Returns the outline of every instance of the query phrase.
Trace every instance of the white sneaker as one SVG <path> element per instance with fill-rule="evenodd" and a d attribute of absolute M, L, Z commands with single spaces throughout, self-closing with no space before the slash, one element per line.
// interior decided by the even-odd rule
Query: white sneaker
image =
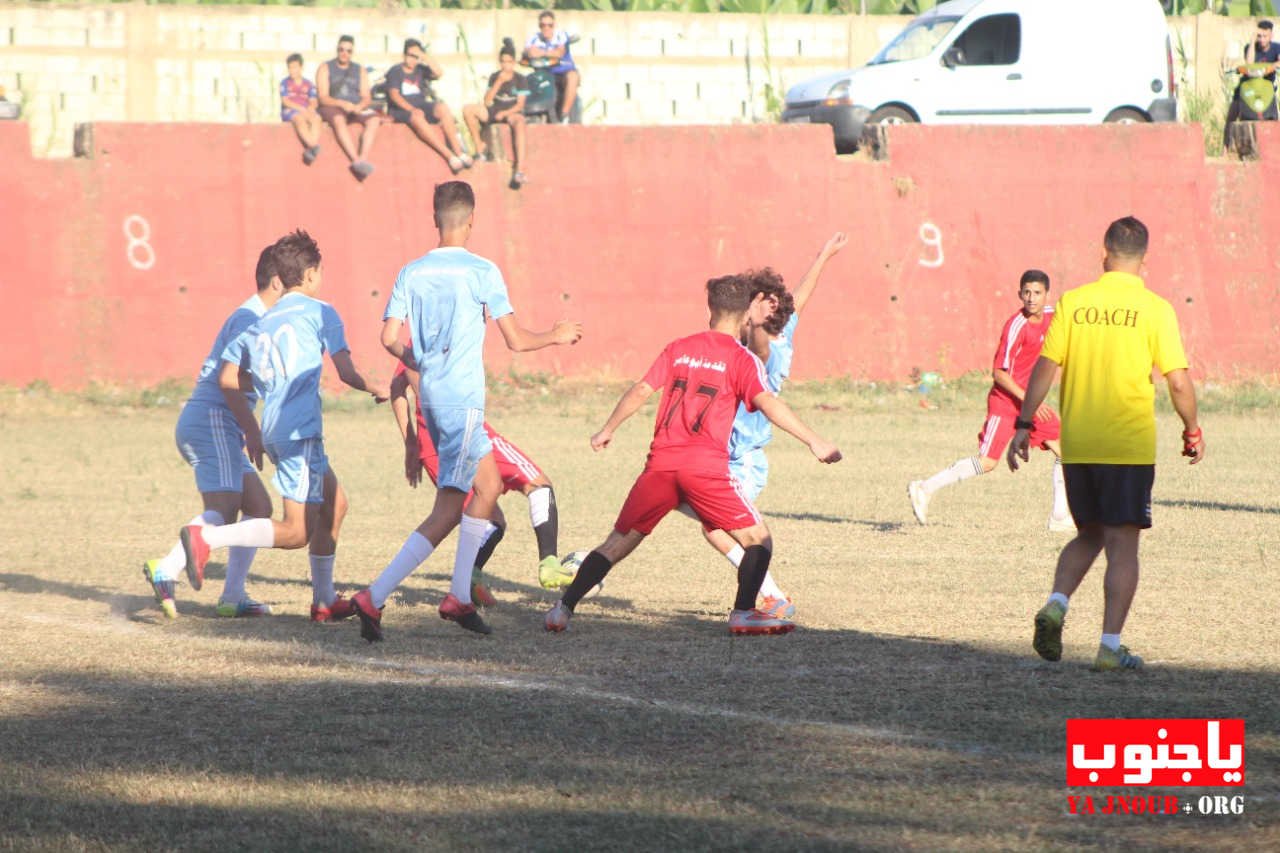
<path fill-rule="evenodd" d="M 927 514 L 930 496 L 923 488 L 923 481 L 911 481 L 908 486 L 908 494 L 912 507 L 914 515 L 919 524 L 923 525 L 927 524 Z"/>
<path fill-rule="evenodd" d="M 567 630 L 572 613 L 562 602 L 558 600 L 551 610 L 546 613 L 544 624 L 546 631 L 559 633 Z"/>
<path fill-rule="evenodd" d="M 1047 522 L 1047 529 L 1051 532 L 1075 532 L 1077 528 L 1071 515 L 1057 516 L 1051 514 Z"/>
<path fill-rule="evenodd" d="M 462 171 L 465 167 L 462 160 L 456 156 L 451 156 L 448 160 L 448 165 L 453 174 L 457 174 Z"/>

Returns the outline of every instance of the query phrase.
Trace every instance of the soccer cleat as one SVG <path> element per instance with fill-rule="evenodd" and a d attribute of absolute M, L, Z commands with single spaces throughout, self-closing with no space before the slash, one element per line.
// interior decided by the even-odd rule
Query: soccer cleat
<path fill-rule="evenodd" d="M 210 552 L 209 546 L 204 542 L 201 525 L 187 525 L 180 530 L 179 538 L 186 556 L 185 570 L 192 589 L 198 591 L 202 588 L 205 568 L 209 558 Z"/>
<path fill-rule="evenodd" d="M 473 604 L 463 604 L 451 593 L 444 598 L 439 607 L 439 614 L 442 619 L 456 622 L 464 629 L 485 635 L 490 634 L 492 629 L 483 621 Z"/>
<path fill-rule="evenodd" d="M 382 608 L 375 607 L 372 603 L 371 593 L 369 589 L 364 589 L 354 595 L 350 601 L 350 606 L 355 615 L 359 617 L 361 624 L 361 636 L 370 643 L 384 640 L 381 623 Z M 330 609 L 332 613 L 332 605 Z"/>
<path fill-rule="evenodd" d="M 555 605 L 547 612 L 544 622 L 545 630 L 549 632 L 561 633 L 568 629 L 570 620 L 572 613 L 561 601 L 557 601 Z"/>
<path fill-rule="evenodd" d="M 570 568 L 563 565 L 556 556 L 552 555 L 543 559 L 538 565 L 538 577 L 540 586 L 545 589 L 552 590 L 561 589 L 569 585 L 574 577 L 574 573 Z"/>
<path fill-rule="evenodd" d="M 473 580 L 471 587 L 471 595 L 474 603 L 482 607 L 491 607 L 497 604 L 496 599 L 486 585 L 481 582 Z"/>
<path fill-rule="evenodd" d="M 792 601 L 787 597 L 764 596 L 756 609 L 774 618 L 789 619 L 793 617 L 796 609 Z"/>
<path fill-rule="evenodd" d="M 914 515 L 919 524 L 923 525 L 927 524 L 927 514 L 930 496 L 924 489 L 922 481 L 911 481 L 908 486 L 908 493 Z"/>
<path fill-rule="evenodd" d="M 161 560 L 152 559 L 145 562 L 143 568 L 143 573 L 148 583 L 152 586 L 153 594 L 165 617 L 169 619 L 176 619 L 178 615 L 174 595 L 176 583 L 172 580 L 155 580 L 155 572 Z"/>
<path fill-rule="evenodd" d="M 1062 655 L 1062 634 L 1066 610 L 1058 601 L 1051 601 L 1039 610 L 1034 619 L 1035 630 L 1033 638 L 1033 648 L 1044 660 L 1059 661 Z"/>
<path fill-rule="evenodd" d="M 1051 514 L 1047 522 L 1047 530 L 1051 532 L 1076 532 L 1076 526 L 1072 517 L 1070 514 L 1060 517 Z"/>
<path fill-rule="evenodd" d="M 1130 653 L 1129 649 L 1124 644 L 1114 651 L 1104 645 L 1100 644 L 1095 660 L 1090 669 L 1095 672 L 1104 672 L 1122 670 L 1137 670 L 1142 668 L 1143 664 L 1141 657 Z"/>
<path fill-rule="evenodd" d="M 796 626 L 791 622 L 785 619 L 772 616 L 757 609 L 747 610 L 735 610 L 731 611 L 729 618 L 729 632 L 736 635 L 759 635 L 782 634 L 793 631 Z"/>
<path fill-rule="evenodd" d="M 315 604 L 311 606 L 310 618 L 312 622 L 323 623 L 340 621 L 357 614 L 352 602 L 339 594 L 330 605 Z"/>
<path fill-rule="evenodd" d="M 217 616 L 230 618 L 243 617 L 254 617 L 271 615 L 272 611 L 269 605 L 259 602 L 247 597 L 238 602 L 219 601 L 216 607 Z"/>

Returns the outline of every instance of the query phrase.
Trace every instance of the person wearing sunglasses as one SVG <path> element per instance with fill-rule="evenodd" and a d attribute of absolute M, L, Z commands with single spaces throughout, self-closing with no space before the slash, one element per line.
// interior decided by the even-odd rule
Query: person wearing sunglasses
<path fill-rule="evenodd" d="M 410 38 L 405 41 L 402 63 L 392 67 L 385 76 L 389 112 L 394 121 L 408 125 L 419 139 L 443 158 L 455 175 L 474 164 L 462 147 L 456 122 L 447 104 L 437 101 L 431 89 L 431 83 L 441 77 L 443 72 L 438 63 L 426 57 L 424 47 L 419 40 Z M 430 127 L 438 124 L 443 132 L 443 143 L 436 131 Z"/>
<path fill-rule="evenodd" d="M 524 51 L 525 62 L 529 65 L 531 60 L 545 59 L 556 61 L 548 67 L 556 83 L 558 110 L 561 123 L 567 123 L 577 99 L 580 75 L 571 53 L 571 44 L 576 39 L 564 31 L 556 29 L 555 14 L 545 9 L 539 16 L 538 30 L 529 38 Z"/>
<path fill-rule="evenodd" d="M 338 144 L 351 162 L 350 170 L 362 182 L 375 170 L 366 158 L 372 148 L 380 116 L 370 108 L 372 103 L 371 86 L 367 73 L 361 66 L 353 61 L 354 39 L 348 34 L 339 38 L 336 57 L 320 65 L 316 75 L 316 86 L 319 96 L 319 112 L 322 118 L 332 126 Z M 349 124 L 358 124 L 362 127 L 358 147 L 352 139 Z"/>

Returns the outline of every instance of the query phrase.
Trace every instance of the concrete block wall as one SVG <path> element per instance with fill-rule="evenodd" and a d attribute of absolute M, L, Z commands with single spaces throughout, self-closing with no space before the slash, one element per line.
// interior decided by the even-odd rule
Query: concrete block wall
<path fill-rule="evenodd" d="M 332 56 L 339 34 L 355 36 L 357 61 L 375 67 L 379 76 L 399 60 L 404 38 L 419 38 L 446 71 L 436 90 L 456 111 L 480 97 L 504 35 L 522 44 L 537 25 L 530 11 L 396 10 L 234 6 L 223 7 L 123 5 L 37 6 L 0 4 L 0 82 L 15 100 L 28 100 L 23 116 L 31 124 L 33 149 L 41 156 L 68 156 L 75 123 L 110 120 L 150 121 L 277 122 L 277 89 L 287 53 L 303 53 L 309 78 L 319 63 Z M 788 86 L 811 76 L 861 64 L 902 27 L 905 17 L 710 15 L 560 12 L 560 26 L 583 37 L 573 51 L 582 69 L 585 122 L 617 124 L 723 124 L 766 119 L 765 84 L 782 94 Z M 1176 49 L 1188 62 L 1182 76 L 1191 85 L 1212 91 L 1221 84 L 1221 69 L 1251 37 L 1253 21 L 1204 16 L 1171 20 Z"/>

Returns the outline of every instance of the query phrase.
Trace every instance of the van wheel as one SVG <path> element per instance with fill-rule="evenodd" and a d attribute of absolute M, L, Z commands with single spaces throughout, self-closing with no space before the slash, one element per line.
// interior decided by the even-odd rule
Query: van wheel
<path fill-rule="evenodd" d="M 869 124 L 897 125 L 902 124 L 916 123 L 917 119 L 908 111 L 900 107 L 892 106 L 884 106 L 872 112 L 868 119 Z"/>
<path fill-rule="evenodd" d="M 1131 108 L 1119 108 L 1112 111 L 1104 120 L 1107 123 L 1130 124 L 1140 124 L 1149 123 L 1150 119 L 1146 115 L 1139 111 Z"/>

